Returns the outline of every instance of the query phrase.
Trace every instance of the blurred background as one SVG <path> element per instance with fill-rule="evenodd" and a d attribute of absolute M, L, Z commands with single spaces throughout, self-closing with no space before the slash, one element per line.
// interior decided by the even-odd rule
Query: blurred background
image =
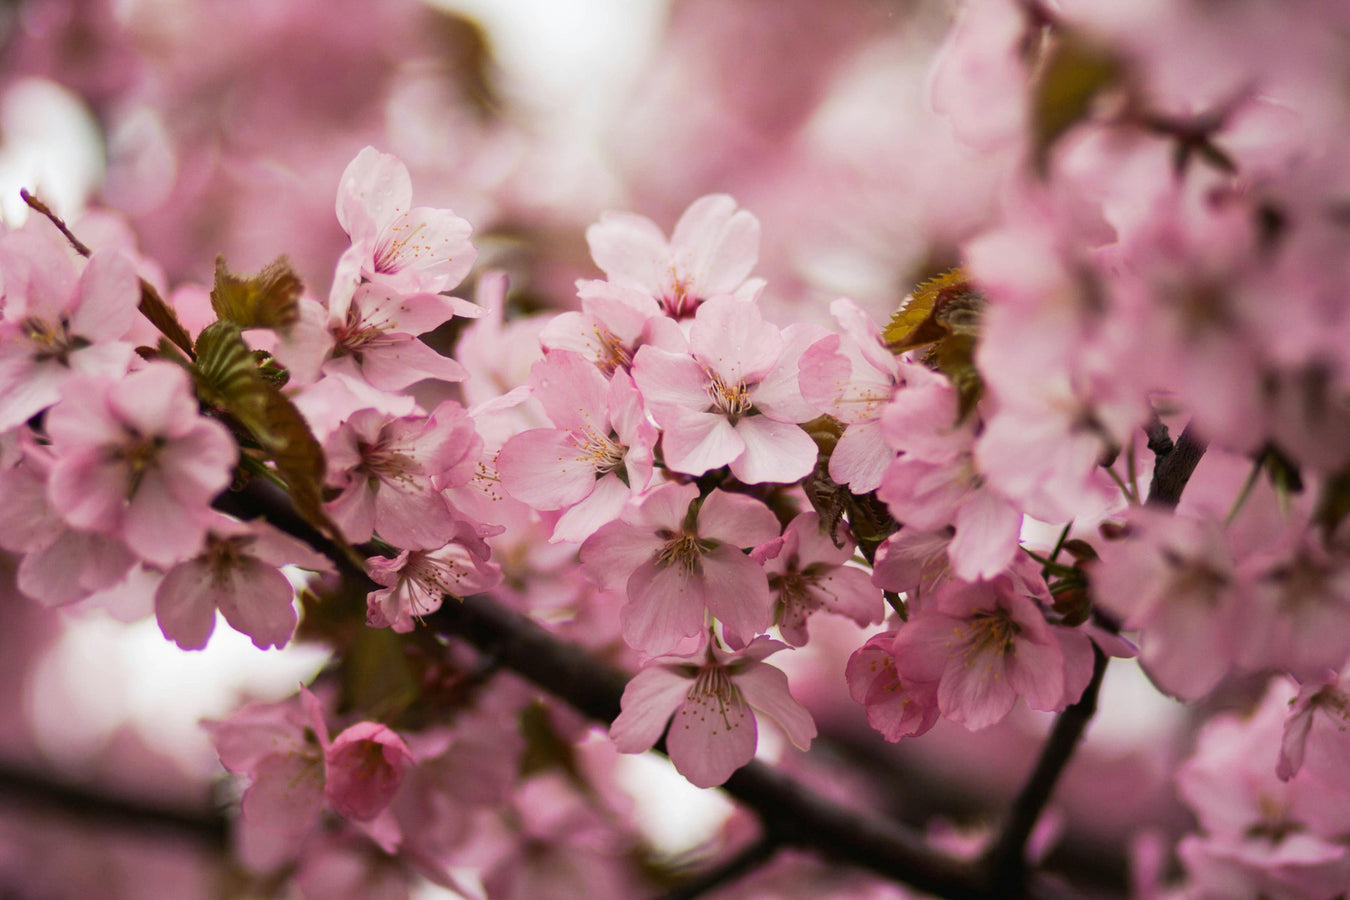
<path fill-rule="evenodd" d="M 707 192 L 730 192 L 764 227 L 758 274 L 769 280 L 765 303 L 776 320 L 828 322 L 828 300 L 847 294 L 883 319 L 917 281 L 956 263 L 959 244 L 989 221 L 1008 160 L 961 143 L 928 101 L 928 73 L 956 12 L 950 3 L 891 0 L 381 0 L 5 0 L 0 3 L 0 210 L 11 227 L 25 218 L 19 187 L 35 190 L 81 230 L 137 248 L 145 275 L 167 295 L 187 284 L 209 282 L 217 253 L 246 273 L 285 253 L 319 297 L 346 242 L 333 211 L 337 181 L 346 164 L 367 143 L 399 156 L 411 169 L 417 205 L 450 207 L 473 223 L 480 264 L 510 273 L 514 314 L 570 308 L 577 277 L 598 277 L 584 242 L 584 228 L 609 208 L 640 212 L 668 231 L 688 203 Z M 13 589 L 12 560 L 0 553 L 0 884 L 24 884 L 22 896 L 147 896 L 212 896 L 221 794 L 218 763 L 198 720 L 223 717 L 242 700 L 284 698 L 323 666 L 325 653 L 309 644 L 264 653 L 229 628 L 218 628 L 207 651 L 184 654 L 160 636 L 145 593 L 130 589 L 58 611 L 40 608 Z M 862 641 L 856 627 L 821 624 L 790 673 L 825 734 L 815 754 L 842 773 L 854 768 L 880 774 L 890 811 L 926 827 L 939 815 L 962 827 L 988 820 L 1020 782 L 1049 720 L 1029 712 L 975 737 L 949 726 L 897 749 L 869 730 L 843 687 L 842 661 Z M 1109 894 L 1126 883 L 1125 845 L 1142 824 L 1165 836 L 1187 827 L 1168 785 L 1172 766 L 1186 753 L 1191 721 L 1124 663 L 1114 664 L 1089 741 L 1057 799 L 1064 863 Z M 694 791 L 654 761 L 634 759 L 626 776 L 653 842 L 674 855 L 699 846 L 731 813 L 715 793 Z M 116 795 L 165 813 L 161 827 L 147 840 L 89 799 Z"/>

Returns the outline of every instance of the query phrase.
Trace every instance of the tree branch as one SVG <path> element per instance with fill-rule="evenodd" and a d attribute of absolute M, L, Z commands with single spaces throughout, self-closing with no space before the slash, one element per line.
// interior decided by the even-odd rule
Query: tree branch
<path fill-rule="evenodd" d="M 1158 453 L 1146 505 L 1168 509 L 1175 509 L 1186 484 L 1207 448 L 1207 441 L 1196 433 L 1193 423 L 1188 423 L 1172 448 L 1166 450 L 1166 444 L 1161 442 L 1155 447 L 1154 433 L 1150 433 L 1149 447 Z"/>
<path fill-rule="evenodd" d="M 928 849 L 920 837 L 903 827 L 870 814 L 845 809 L 789 777 L 756 761 L 733 773 L 722 789 L 757 813 L 779 840 L 911 885 L 938 896 L 960 900 L 983 896 L 969 864 Z M 618 716 L 626 675 L 592 658 L 584 649 L 558 639 L 536 622 L 482 594 L 458 602 L 448 601 L 426 621 L 442 633 L 457 637 L 494 656 L 505 666 L 595 720 L 608 723 Z"/>
<path fill-rule="evenodd" d="M 988 873 L 990 887 L 995 896 L 1021 896 L 1026 874 L 1026 844 L 1090 720 L 1096 712 L 1099 692 L 1109 658 L 1094 644 L 1094 665 L 1091 679 L 1079 700 L 1059 714 L 1034 769 L 1013 804 L 1005 824 L 997 839 L 986 852 L 982 861 Z"/>
<path fill-rule="evenodd" d="M 62 815 L 124 832 L 131 830 L 137 832 L 157 831 L 187 836 L 217 851 L 225 850 L 229 841 L 229 827 L 225 817 L 213 810 L 196 811 L 149 804 L 95 790 L 85 785 L 55 780 L 29 772 L 0 767 L 0 796 L 7 805 L 34 807 L 53 810 Z"/>
<path fill-rule="evenodd" d="M 779 849 L 779 841 L 767 830 L 760 838 L 714 867 L 696 875 L 662 895 L 658 900 L 693 900 L 706 893 L 729 884 L 768 862 Z"/>
<path fill-rule="evenodd" d="M 781 844 L 797 846 L 952 900 L 973 900 L 985 896 L 970 864 L 927 848 L 920 836 L 902 826 L 869 813 L 844 809 L 797 781 L 754 760 L 731 776 L 722 789 L 757 813 Z M 582 648 L 559 639 L 531 619 L 481 594 L 458 601 L 449 600 L 426 622 L 443 634 L 460 638 L 594 720 L 608 723 L 618 716 L 627 675 L 599 661 Z M 285 493 L 257 479 L 241 490 L 220 496 L 215 507 L 243 518 L 261 518 L 302 540 L 334 562 L 344 576 L 370 582 L 337 547 L 297 514 Z"/>

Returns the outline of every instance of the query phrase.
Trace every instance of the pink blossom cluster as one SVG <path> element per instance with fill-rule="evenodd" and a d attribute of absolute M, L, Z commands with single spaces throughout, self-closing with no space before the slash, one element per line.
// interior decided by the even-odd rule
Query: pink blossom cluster
<path fill-rule="evenodd" d="M 164 637 L 186 651 L 206 647 L 220 617 L 263 650 L 306 639 L 335 649 L 333 665 L 288 701 L 247 705 L 208 727 L 224 769 L 245 780 L 236 827 L 240 862 L 257 878 L 293 878 L 305 896 L 407 895 L 419 878 L 471 897 L 638 896 L 655 877 L 619 786 L 620 756 L 659 747 L 696 788 L 723 786 L 759 756 L 816 776 L 798 754 L 850 715 L 889 742 L 926 735 L 944 719 L 971 732 L 1015 728 L 1022 713 L 1091 712 L 1108 658 L 1132 659 L 1160 692 L 1185 703 L 1250 694 L 1253 677 L 1271 680 L 1248 714 L 1211 716 L 1174 780 L 1199 829 L 1176 845 L 1184 883 L 1140 876 L 1147 892 L 1198 897 L 1339 897 L 1349 889 L 1346 673 L 1350 654 L 1350 279 L 1342 134 L 1350 105 L 1320 74 L 1350 68 L 1343 13 L 1331 28 L 1291 15 L 1288 55 L 1261 53 L 1273 14 L 1237 3 L 1221 37 L 1204 3 L 1147 4 L 1167 26 L 1099 4 L 967 3 L 926 81 L 946 140 L 988 159 L 998 185 L 932 258 L 960 260 L 885 309 L 832 291 L 828 310 L 795 308 L 772 262 L 761 276 L 761 221 L 725 192 L 694 199 L 667 232 L 642 214 L 605 212 L 584 233 L 594 268 L 547 314 L 501 270 L 478 270 L 475 300 L 454 296 L 479 261 L 468 220 L 441 206 L 414 206 L 413 179 L 401 158 L 365 147 L 337 181 L 336 223 L 346 238 L 326 293 L 270 288 L 265 274 L 237 289 L 268 316 L 231 307 L 229 277 L 161 292 L 155 263 L 93 222 L 40 217 L 0 233 L 0 540 L 18 592 L 48 608 L 106 607 L 128 621 L 153 614 Z M 552 699 L 498 671 L 491 647 L 474 659 L 439 627 L 461 599 L 484 594 L 631 674 L 604 736 Z M 292 534 L 240 508 L 259 491 L 293 500 Z M 829 667 L 844 713 L 801 674 Z"/>

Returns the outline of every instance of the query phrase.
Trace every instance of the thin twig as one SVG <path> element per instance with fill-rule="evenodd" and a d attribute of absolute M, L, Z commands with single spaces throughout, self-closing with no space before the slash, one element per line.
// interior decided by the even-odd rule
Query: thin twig
<path fill-rule="evenodd" d="M 0 767 L 0 799 L 6 807 L 28 807 L 55 811 L 64 816 L 125 832 L 162 832 L 185 836 L 222 852 L 229 843 L 229 826 L 224 816 L 213 810 L 193 810 L 154 805 L 102 792 L 86 785 L 56 780 L 36 773 Z"/>
<path fill-rule="evenodd" d="M 1092 676 L 1080 699 L 1059 715 L 1031 775 L 1012 805 L 1008 818 L 997 839 L 986 852 L 983 862 L 987 869 L 991 896 L 1015 897 L 1022 894 L 1026 872 L 1026 843 L 1051 796 L 1080 739 L 1097 708 L 1097 700 L 1108 657 L 1094 645 L 1094 664 Z"/>
<path fill-rule="evenodd" d="M 714 867 L 693 877 L 663 894 L 656 900 L 693 900 L 711 891 L 728 885 L 767 863 L 777 851 L 780 845 L 771 832 L 766 832 L 759 839 Z"/>
<path fill-rule="evenodd" d="M 1186 484 L 1207 448 L 1207 441 L 1196 433 L 1193 423 L 1189 423 L 1169 452 L 1159 454 L 1156 461 L 1146 505 L 1170 509 L 1175 508 Z M 1150 449 L 1155 445 L 1150 435 Z"/>

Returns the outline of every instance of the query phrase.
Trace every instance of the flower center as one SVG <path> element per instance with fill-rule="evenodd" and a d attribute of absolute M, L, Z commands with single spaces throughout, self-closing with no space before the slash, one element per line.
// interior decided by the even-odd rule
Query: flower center
<path fill-rule="evenodd" d="M 28 317 L 22 321 L 22 329 L 24 336 L 35 348 L 35 358 L 39 361 L 54 359 L 64 364 L 68 362 L 68 357 L 71 352 L 80 348 L 80 339 L 72 339 L 68 332 L 67 323 L 63 321 L 55 324 L 36 317 Z"/>
<path fill-rule="evenodd" d="M 600 347 L 600 366 L 603 372 L 608 376 L 621 368 L 626 370 L 631 368 L 633 360 L 631 351 L 625 347 L 621 339 L 598 322 L 594 327 L 595 338 Z"/>
<path fill-rule="evenodd" d="M 577 441 L 582 453 L 581 458 L 588 462 L 595 468 L 597 477 L 607 474 L 620 466 L 623 462 L 626 448 L 614 441 L 612 436 L 603 436 L 596 432 L 588 429 L 584 434 L 584 440 Z"/>
<path fill-rule="evenodd" d="M 361 443 L 359 447 L 361 462 L 355 471 L 374 481 L 414 483 L 416 476 L 421 474 L 422 468 L 412 457 L 388 448 L 379 443 L 372 445 Z"/>
<path fill-rule="evenodd" d="M 394 237 L 409 227 L 406 223 L 391 227 L 387 236 L 378 245 L 373 261 L 376 273 L 395 274 L 423 253 L 430 253 L 432 246 L 412 244 L 418 233 L 425 227 L 425 223 L 419 223 L 405 235 Z"/>
<path fill-rule="evenodd" d="M 1006 656 L 1014 652 L 1015 639 L 1022 629 L 1004 610 L 976 612 L 961 630 L 968 643 L 965 655 L 968 665 L 974 658 L 988 655 L 997 656 Z"/>
<path fill-rule="evenodd" d="M 734 426 L 740 417 L 748 413 L 752 407 L 747 386 L 740 380 L 730 384 L 717 374 L 710 372 L 706 391 L 714 409 L 727 417 Z"/>
<path fill-rule="evenodd" d="M 686 703 L 681 715 L 697 715 L 702 722 L 709 714 L 718 715 L 727 731 L 740 727 L 748 714 L 748 709 L 740 690 L 733 684 L 724 666 L 713 663 L 702 667 L 686 695 Z M 714 727 L 713 734 L 717 733 Z"/>
<path fill-rule="evenodd" d="M 116 448 L 112 453 L 115 459 L 125 462 L 129 469 L 129 478 L 127 495 L 128 499 L 135 495 L 147 471 L 154 466 L 159 452 L 165 445 L 165 440 L 160 437 L 148 437 L 132 434 L 128 443 Z"/>
<path fill-rule="evenodd" d="M 359 358 L 362 351 L 384 334 L 384 330 L 364 320 L 358 307 L 353 303 L 348 310 L 346 321 L 333 329 L 335 344 L 333 352 L 334 357 L 349 355 Z"/>
<path fill-rule="evenodd" d="M 669 316 L 677 320 L 685 319 L 693 316 L 702 299 L 690 292 L 692 278 L 686 277 L 675 277 L 672 266 L 672 290 L 664 295 L 662 299 L 662 304 Z"/>
<path fill-rule="evenodd" d="M 666 542 L 655 556 L 656 564 L 662 568 L 680 566 L 687 575 L 700 575 L 702 571 L 701 564 L 701 556 L 715 548 L 715 542 L 698 539 L 695 535 L 681 534 Z"/>

